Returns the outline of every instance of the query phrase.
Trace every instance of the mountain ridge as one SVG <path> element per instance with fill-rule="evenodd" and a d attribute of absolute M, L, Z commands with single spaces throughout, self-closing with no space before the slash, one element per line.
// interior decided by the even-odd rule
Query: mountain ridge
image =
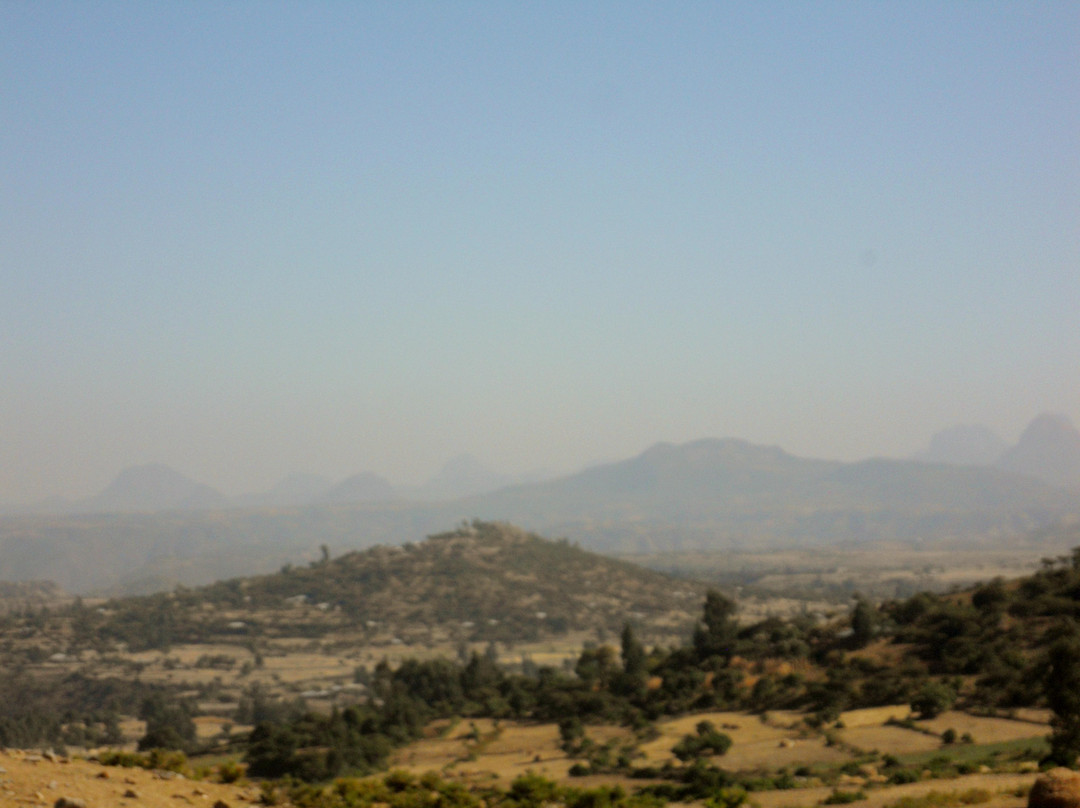
<path fill-rule="evenodd" d="M 1061 487 L 1080 488 L 1080 433 L 1065 415 L 1044 413 L 1030 423 L 1016 444 L 1005 452 L 996 462 L 1000 468 L 1038 478 Z"/>
<path fill-rule="evenodd" d="M 635 457 L 543 482 L 514 486 L 449 502 L 347 501 L 274 508 L 122 514 L 0 517 L 0 580 L 54 579 L 67 591 L 88 592 L 124 585 L 143 591 L 168 587 L 169 580 L 189 586 L 230 575 L 267 571 L 287 560 L 307 557 L 323 543 L 339 550 L 382 544 L 401 544 L 471 518 L 508 522 L 545 535 L 570 536 L 592 551 L 625 553 L 752 548 L 806 548 L 872 540 L 910 542 L 1019 536 L 1078 512 L 1075 496 L 1028 476 L 998 468 L 956 466 L 879 458 L 850 463 L 796 457 L 775 446 L 759 446 L 740 439 L 726 438 L 654 445 Z"/>

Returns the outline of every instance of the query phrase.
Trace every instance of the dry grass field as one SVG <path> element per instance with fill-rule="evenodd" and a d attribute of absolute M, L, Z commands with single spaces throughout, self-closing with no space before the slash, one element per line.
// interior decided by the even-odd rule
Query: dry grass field
<path fill-rule="evenodd" d="M 864 799 L 853 804 L 861 808 L 885 808 L 904 798 L 918 798 L 934 792 L 943 793 L 960 793 L 975 789 L 981 789 L 990 793 L 991 799 L 978 805 L 988 808 L 1024 808 L 1028 802 L 1026 796 L 1018 796 L 1018 792 L 1026 791 L 1035 779 L 1036 773 L 1023 774 L 977 774 L 946 781 L 934 780 L 867 790 Z M 800 808 L 819 805 L 834 791 L 828 786 L 803 789 L 756 792 L 751 795 L 751 803 L 762 808 Z"/>
<path fill-rule="evenodd" d="M 162 808 L 183 805 L 213 805 L 218 799 L 231 806 L 257 804 L 260 792 L 254 785 L 224 785 L 202 780 L 186 780 L 151 771 L 100 766 L 94 762 L 56 759 L 20 751 L 0 751 L 0 807 L 52 805 L 61 797 L 83 801 L 87 806 L 128 805 Z M 553 725 L 520 725 L 483 720 L 439 723 L 431 728 L 433 736 L 400 752 L 394 766 L 417 772 L 436 770 L 446 777 L 486 785 L 507 785 L 518 775 L 531 771 L 581 787 L 617 783 L 631 789 L 642 782 L 602 776 L 569 778 L 566 773 L 571 763 L 558 748 L 558 731 Z M 933 792 L 958 796 L 951 804 L 961 805 L 960 796 L 974 789 L 986 791 L 990 798 L 977 804 L 986 808 L 1021 808 L 1027 803 L 1023 795 L 1036 777 L 1035 773 L 975 774 L 948 780 L 928 780 L 896 786 L 866 785 L 858 808 L 888 808 L 904 798 L 921 798 Z M 699 720 L 708 719 L 720 726 L 727 723 L 735 744 L 722 763 L 735 769 L 731 756 L 740 745 L 771 744 L 784 729 L 763 724 L 755 715 L 716 713 L 668 721 L 662 728 L 664 742 L 681 734 Z M 826 785 L 794 789 L 752 792 L 749 803 L 758 808 L 806 808 L 822 805 L 834 790 Z M 610 737 L 626 737 L 622 728 L 590 728 L 590 736 L 600 741 Z M 771 767 L 784 765 L 779 759 L 772 759 Z M 948 716 L 957 724 L 961 714 Z"/>
<path fill-rule="evenodd" d="M 891 720 L 903 720 L 909 717 L 911 713 L 910 707 L 905 704 L 878 707 L 847 711 L 840 715 L 840 722 L 847 728 L 851 729 L 883 726 Z"/>
<path fill-rule="evenodd" d="M 684 735 L 693 734 L 699 721 L 709 721 L 733 740 L 728 753 L 714 762 L 733 772 L 774 772 L 806 766 L 839 766 L 852 760 L 856 750 L 896 755 L 924 753 L 942 749 L 939 733 L 950 727 L 959 733 L 970 732 L 977 742 L 987 744 L 1044 737 L 1049 727 L 1031 722 L 973 716 L 951 711 L 932 721 L 918 722 L 919 730 L 886 724 L 891 719 L 907 719 L 911 710 L 905 705 L 844 712 L 840 718 L 845 728 L 834 733 L 840 743 L 830 744 L 824 734 L 807 729 L 799 713 L 777 711 L 764 717 L 748 713 L 722 712 L 694 714 L 656 723 L 657 737 L 637 745 L 635 766 L 655 766 L 677 762 L 670 751 Z M 560 749 L 558 729 L 552 724 L 538 725 L 478 720 L 435 725 L 430 736 L 397 752 L 391 764 L 416 772 L 435 770 L 450 775 L 505 783 L 530 770 L 562 782 L 586 783 L 586 779 L 569 777 L 569 770 L 578 760 L 569 757 Z M 634 739 L 625 728 L 606 726 L 588 726 L 588 737 L 599 745 L 611 739 L 630 744 Z"/>
<path fill-rule="evenodd" d="M 794 715 L 783 715 L 778 722 L 771 713 L 767 724 L 758 716 L 744 713 L 716 712 L 683 717 L 658 723 L 659 737 L 641 745 L 642 763 L 655 765 L 674 760 L 671 749 L 683 736 L 694 733 L 696 725 L 703 720 L 711 721 L 717 728 L 732 739 L 732 746 L 720 763 L 724 768 L 734 771 L 776 769 L 784 766 L 819 763 L 842 763 L 847 757 L 841 750 L 827 747 L 822 736 L 808 733 L 804 727 L 798 726 L 799 719 L 786 720 Z"/>
<path fill-rule="evenodd" d="M 422 740 L 400 750 L 392 759 L 391 766 L 414 772 L 439 771 L 444 775 L 507 785 L 518 776 L 532 771 L 561 782 L 570 781 L 569 770 L 577 761 L 568 757 L 561 749 L 558 728 L 553 724 L 535 725 L 479 719 L 462 721 L 447 727 L 435 737 Z M 599 744 L 613 739 L 630 741 L 632 735 L 622 727 L 588 727 L 588 737 Z M 607 783 L 612 778 L 602 778 Z"/>
<path fill-rule="evenodd" d="M 748 803 L 759 808 L 799 808 L 822 805 L 835 789 L 863 792 L 858 808 L 888 808 L 903 798 L 920 798 L 932 792 L 953 796 L 934 804 L 960 806 L 964 795 L 975 788 L 987 792 L 976 804 L 990 808 L 1021 808 L 1026 802 L 1022 795 L 1035 779 L 1031 761 L 1008 764 L 1005 771 L 976 773 L 950 779 L 931 779 L 928 770 L 918 782 L 892 786 L 876 774 L 877 766 L 860 762 L 859 750 L 900 756 L 953 751 L 961 755 L 978 752 L 980 746 L 1043 738 L 1050 728 L 1033 720 L 983 717 L 952 711 L 910 728 L 886 724 L 890 720 L 906 720 L 911 712 L 906 704 L 887 707 L 850 711 L 840 716 L 845 728 L 835 733 L 841 742 L 829 745 L 824 733 L 807 728 L 800 713 L 779 711 L 763 715 L 729 712 L 701 713 L 656 723 L 657 737 L 638 745 L 635 766 L 677 764 L 670 749 L 702 720 L 710 721 L 734 741 L 727 754 L 711 761 L 731 772 L 759 776 L 810 768 L 813 773 L 800 788 L 751 792 Z M 417 773 L 434 770 L 447 777 L 473 783 L 506 786 L 523 773 L 534 772 L 565 785 L 583 787 L 618 784 L 630 791 L 647 783 L 620 775 L 570 776 L 570 768 L 580 760 L 568 757 L 560 748 L 558 729 L 553 725 L 534 725 L 505 722 L 460 720 L 433 725 L 428 738 L 399 751 L 391 765 Z M 622 727 L 588 726 L 587 736 L 598 744 L 613 738 L 630 743 L 634 738 Z M 971 733 L 976 743 L 944 747 L 938 734 L 949 728 Z M 822 785 L 817 774 L 847 772 L 856 767 L 857 775 L 840 774 L 836 785 Z"/>
<path fill-rule="evenodd" d="M 897 726 L 863 726 L 839 731 L 838 735 L 842 742 L 865 752 L 876 751 L 883 754 L 903 755 L 934 750 L 941 746 L 940 738 Z"/>
<path fill-rule="evenodd" d="M 974 716 L 959 711 L 949 711 L 929 720 L 916 721 L 916 726 L 926 729 L 939 735 L 949 729 L 954 729 L 959 737 L 968 732 L 976 743 L 996 743 L 1009 741 L 1043 737 L 1047 734 L 1047 726 L 1029 721 L 1013 720 L 1005 718 Z"/>
<path fill-rule="evenodd" d="M 258 801 L 258 789 L 250 785 L 228 785 L 204 781 L 192 781 L 138 768 L 105 767 L 91 761 L 62 759 L 50 760 L 42 755 L 13 751 L 0 751 L 0 807 L 7 808 L 54 805 L 61 798 L 80 801 L 90 808 L 103 808 L 107 806 L 129 806 L 141 808 L 176 808 L 180 806 L 203 805 L 209 808 L 220 801 L 230 806 L 250 805 Z"/>

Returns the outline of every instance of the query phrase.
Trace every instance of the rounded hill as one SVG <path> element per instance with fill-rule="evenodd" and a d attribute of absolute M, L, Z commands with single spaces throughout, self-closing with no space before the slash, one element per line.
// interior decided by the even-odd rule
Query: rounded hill
<path fill-rule="evenodd" d="M 380 546 L 317 562 L 305 567 L 288 567 L 275 574 L 214 584 L 199 591 L 200 599 L 254 610 L 279 609 L 284 604 L 310 604 L 345 622 L 390 631 L 402 636 L 453 627 L 454 634 L 476 640 L 518 641 L 574 631 L 605 631 L 617 633 L 628 620 L 638 626 L 644 636 L 690 630 L 706 587 L 580 549 L 566 540 L 552 541 L 507 524 L 476 521 L 418 543 L 399 546 Z"/>

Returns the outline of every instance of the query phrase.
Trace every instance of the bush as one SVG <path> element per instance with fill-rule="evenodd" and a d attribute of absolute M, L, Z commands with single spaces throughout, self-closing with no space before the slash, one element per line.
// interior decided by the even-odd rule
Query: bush
<path fill-rule="evenodd" d="M 860 790 L 856 791 L 843 791 L 836 789 L 822 802 L 826 805 L 840 805 L 847 804 L 867 799 L 864 791 Z"/>
<path fill-rule="evenodd" d="M 745 802 L 747 797 L 746 791 L 737 787 L 721 788 L 715 796 L 708 798 L 705 802 L 706 808 L 737 808 Z"/>
<path fill-rule="evenodd" d="M 952 688 L 944 684 L 936 682 L 929 682 L 921 687 L 912 700 L 911 707 L 921 718 L 931 719 L 950 709 L 955 702 L 957 695 Z"/>
<path fill-rule="evenodd" d="M 920 778 L 918 773 L 910 769 L 898 769 L 890 774 L 888 780 L 889 784 L 897 785 L 917 782 Z"/>
<path fill-rule="evenodd" d="M 229 760 L 223 762 L 218 765 L 217 770 L 218 777 L 222 783 L 235 783 L 244 777 L 246 770 L 246 766 L 238 761 Z"/>
<path fill-rule="evenodd" d="M 722 755 L 726 753 L 732 744 L 731 738 L 725 734 L 717 731 L 712 723 L 708 721 L 700 721 L 696 727 L 696 735 L 685 735 L 672 749 L 672 753 L 681 761 L 686 761 L 711 755 Z"/>
<path fill-rule="evenodd" d="M 189 777 L 193 774 L 186 755 L 182 752 L 156 748 L 145 754 L 118 750 L 107 750 L 99 753 L 97 759 L 102 765 L 172 771 Z"/>

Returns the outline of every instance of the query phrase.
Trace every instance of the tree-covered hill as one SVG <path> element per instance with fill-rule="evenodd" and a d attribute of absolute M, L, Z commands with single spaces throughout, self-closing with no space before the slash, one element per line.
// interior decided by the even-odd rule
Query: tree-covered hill
<path fill-rule="evenodd" d="M 144 597 L 113 599 L 98 610 L 83 610 L 81 635 L 126 643 L 131 647 L 161 647 L 175 643 L 267 636 L 320 636 L 349 628 L 371 638 L 402 638 L 404 642 L 475 641 L 519 642 L 576 631 L 616 635 L 626 621 L 638 626 L 644 636 L 675 637 L 691 627 L 705 586 L 585 551 L 564 540 L 552 541 L 505 524 L 475 521 L 415 544 L 376 547 L 331 558 L 327 548 L 322 559 L 305 566 L 286 565 L 280 572 Z"/>
<path fill-rule="evenodd" d="M 329 604 L 352 620 L 385 624 L 474 624 L 477 633 L 497 638 L 518 638 L 575 630 L 605 629 L 615 634 L 625 621 L 671 629 L 690 625 L 705 587 L 583 550 L 565 540 L 551 541 L 507 524 L 473 521 L 453 531 L 432 536 L 423 542 L 396 547 L 377 547 L 266 576 L 209 586 L 194 595 L 203 600 L 272 608 L 286 599 L 301 596 L 308 602 Z"/>

